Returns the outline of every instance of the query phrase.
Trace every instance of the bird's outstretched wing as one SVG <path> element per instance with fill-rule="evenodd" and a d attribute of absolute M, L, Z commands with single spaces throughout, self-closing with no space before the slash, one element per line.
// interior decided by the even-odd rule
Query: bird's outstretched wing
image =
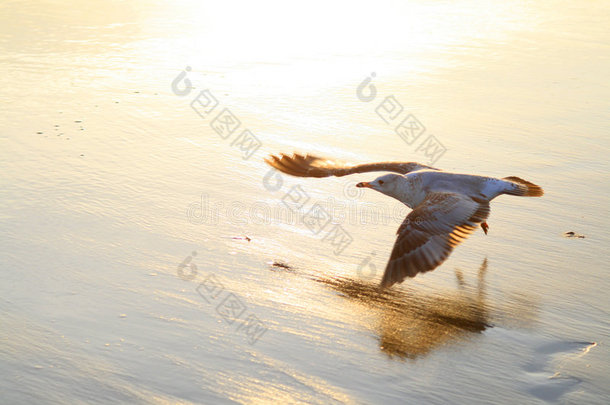
<path fill-rule="evenodd" d="M 271 155 L 264 160 L 273 167 L 283 172 L 294 176 L 303 177 L 318 177 L 343 176 L 351 174 L 378 171 L 394 172 L 402 174 L 421 169 L 429 169 L 438 170 L 432 167 L 413 162 L 385 162 L 358 164 L 351 164 L 335 160 L 322 158 L 311 155 L 303 155 L 295 153 L 291 156 L 280 154 L 280 156 Z"/>
<path fill-rule="evenodd" d="M 457 193 L 438 192 L 429 194 L 426 199 L 411 212 L 407 216 L 397 231 L 398 236 L 389 259 L 381 284 L 382 287 L 388 287 L 396 283 L 400 283 L 407 277 L 413 277 L 419 273 L 433 270 L 447 259 L 452 250 L 475 230 L 479 224 L 485 221 L 490 211 L 489 202 L 484 200 Z"/>

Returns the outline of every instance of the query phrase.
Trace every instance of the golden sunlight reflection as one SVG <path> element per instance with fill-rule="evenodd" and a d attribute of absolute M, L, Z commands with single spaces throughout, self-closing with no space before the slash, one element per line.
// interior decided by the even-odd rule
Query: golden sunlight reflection
<path fill-rule="evenodd" d="M 156 36 L 160 21 L 142 27 L 148 38 L 132 43 L 134 50 L 145 58 L 161 53 L 175 64 L 188 63 L 197 71 L 202 70 L 210 74 L 224 71 L 226 67 L 240 65 L 240 70 L 232 69 L 231 83 L 243 92 L 245 88 L 270 85 L 286 91 L 286 87 L 308 89 L 310 80 L 331 87 L 356 80 L 372 66 L 379 66 L 379 59 L 384 57 L 384 75 L 426 72 L 456 63 L 452 56 L 477 41 L 504 43 L 513 32 L 525 29 L 536 22 L 521 2 L 492 1 L 486 2 L 465 1 L 460 3 L 411 1 L 361 5 L 350 2 L 315 1 L 298 4 L 269 0 L 254 3 L 242 2 L 206 2 L 186 0 L 178 3 L 159 4 L 159 15 L 164 14 L 163 7 L 172 7 L 165 12 L 170 15 L 177 9 L 185 10 L 179 23 L 181 35 Z M 219 19 L 214 16 L 230 16 L 230 19 Z M 394 55 L 399 48 L 402 56 Z M 386 63 L 395 58 L 397 63 Z"/>
<path fill-rule="evenodd" d="M 556 402 L 599 403 L 607 394 L 610 354 L 607 346 L 610 279 L 603 250 L 608 243 L 610 193 L 607 126 L 610 107 L 610 37 L 607 23 L 610 3 L 498 0 L 383 0 L 379 2 L 245 0 L 86 0 L 19 1 L 0 1 L 0 129 L 2 173 L 0 272 L 0 403 L 89 403 L 101 398 L 110 403 L 433 403 L 480 402 L 525 403 Z M 382 291 L 377 285 L 408 207 L 391 198 L 356 186 L 383 173 L 319 179 L 277 174 L 263 159 L 271 154 L 309 153 L 350 162 L 415 161 L 450 171 L 494 176 L 521 176 L 549 190 L 543 199 L 500 198 L 493 203 L 490 235 L 478 231 L 435 271 Z M 359 86 L 374 73 L 375 100 L 364 101 Z M 436 139 L 447 153 L 431 153 Z M 392 96 L 397 108 L 383 112 Z M 586 238 L 564 238 L 570 230 Z"/>
<path fill-rule="evenodd" d="M 183 6 L 193 18 L 191 28 L 213 45 L 219 56 L 233 57 L 237 55 L 253 60 L 262 57 L 276 59 L 279 53 L 283 56 L 311 56 L 338 55 L 343 53 L 358 54 L 373 50 L 384 52 L 407 46 L 417 50 L 447 42 L 459 42 L 465 39 L 482 38 L 489 40 L 502 40 L 506 35 L 505 31 L 530 23 L 523 11 L 526 7 L 518 2 L 494 1 L 487 2 L 465 1 L 457 3 L 444 1 L 436 2 L 405 1 L 374 5 L 358 5 L 351 2 L 331 2 L 316 0 L 298 5 L 272 0 L 266 0 L 261 3 L 241 2 L 212 2 L 186 1 Z M 219 15 L 231 15 L 231 23 L 227 25 L 227 20 L 209 17 Z M 401 35 L 397 35 L 396 27 L 401 27 Z M 277 11 L 283 15 L 283 19 L 278 20 Z M 345 16 L 338 22 L 337 15 Z"/>
<path fill-rule="evenodd" d="M 528 327 L 535 321 L 538 308 L 535 298 L 515 295 L 513 299 L 504 300 L 500 306 L 495 307 L 487 298 L 485 278 L 488 266 L 487 259 L 484 259 L 479 269 L 476 286 L 467 286 L 460 270 L 455 271 L 459 289 L 451 292 L 443 291 L 433 295 L 421 293 L 414 289 L 401 290 L 381 289 L 377 284 L 341 277 L 324 278 L 319 276 L 313 279 L 334 289 L 342 296 L 377 312 L 378 322 L 373 328 L 378 337 L 381 350 L 391 357 L 413 359 L 427 355 L 440 346 L 458 342 L 494 326 L 504 326 L 509 323 L 513 326 Z"/>
<path fill-rule="evenodd" d="M 228 373 L 220 377 L 238 391 L 234 395 L 234 399 L 241 403 L 254 404 L 260 404 L 279 403 L 283 404 L 302 403 L 316 403 L 316 398 L 322 396 L 337 403 L 349 404 L 356 403 L 352 398 L 339 387 L 330 384 L 322 379 L 302 373 L 289 364 L 257 354 L 256 361 L 268 368 L 277 370 L 284 375 L 288 376 L 294 381 L 299 383 L 295 386 L 246 376 L 233 377 Z M 306 390 L 298 389 L 305 386 Z"/>

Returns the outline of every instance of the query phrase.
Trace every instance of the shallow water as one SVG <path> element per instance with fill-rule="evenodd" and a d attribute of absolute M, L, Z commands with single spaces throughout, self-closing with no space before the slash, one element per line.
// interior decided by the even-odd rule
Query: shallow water
<path fill-rule="evenodd" d="M 9 1 L 0 3 L 0 149 L 1 175 L 0 391 L 3 403 L 418 403 L 605 403 L 609 395 L 609 278 L 604 253 L 609 244 L 608 112 L 610 108 L 610 34 L 607 27 L 610 7 L 604 2 L 537 2 L 381 2 L 366 6 L 314 2 L 291 7 L 282 3 L 138 2 L 50 2 L 38 4 Z M 262 160 L 268 154 L 296 150 L 356 161 L 416 160 L 449 170 L 500 176 L 517 175 L 544 187 L 546 195 L 539 199 L 504 196 L 493 201 L 489 236 L 477 231 L 439 268 L 384 292 L 376 288 L 406 209 L 386 197 L 353 187 L 376 174 L 327 179 L 278 178 Z M 226 107 L 241 124 L 232 134 L 213 130 L 215 115 Z M 331 222 L 321 231 L 301 219 L 317 203 L 330 213 Z M 402 139 L 393 128 L 411 113 L 425 129 Z M 402 113 L 388 124 L 377 112 L 380 103 L 392 95 Z M 261 145 L 255 150 L 238 137 L 248 128 Z M 213 113 L 204 113 L 209 94 L 219 103 Z M 441 149 L 420 147 L 426 139 L 436 139 Z M 570 230 L 586 237 L 563 237 Z"/>

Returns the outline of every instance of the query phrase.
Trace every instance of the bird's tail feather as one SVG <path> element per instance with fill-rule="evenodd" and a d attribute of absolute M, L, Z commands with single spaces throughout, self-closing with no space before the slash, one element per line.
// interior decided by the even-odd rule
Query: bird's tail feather
<path fill-rule="evenodd" d="M 543 189 L 539 186 L 535 184 L 515 176 L 510 176 L 502 179 L 510 183 L 511 183 L 503 193 L 512 195 L 532 197 L 541 197 L 544 193 Z"/>

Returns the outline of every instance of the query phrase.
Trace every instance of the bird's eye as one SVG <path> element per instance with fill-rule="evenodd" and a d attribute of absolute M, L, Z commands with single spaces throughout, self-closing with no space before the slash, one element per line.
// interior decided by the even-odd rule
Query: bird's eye
<path fill-rule="evenodd" d="M 384 183 L 384 181 L 383 180 L 379 180 L 379 185 L 383 185 Z"/>

